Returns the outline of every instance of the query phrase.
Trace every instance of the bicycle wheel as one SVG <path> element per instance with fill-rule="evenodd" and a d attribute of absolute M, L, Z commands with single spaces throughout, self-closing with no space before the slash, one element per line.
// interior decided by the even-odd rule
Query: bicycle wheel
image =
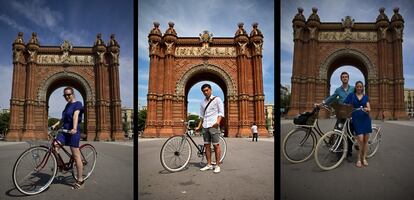
<path fill-rule="evenodd" d="M 282 148 L 283 154 L 287 160 L 291 162 L 292 163 L 298 163 L 303 162 L 310 158 L 314 151 L 316 143 L 316 137 L 312 131 L 311 129 L 305 128 L 296 128 L 288 133 L 284 140 L 282 144 Z"/>
<path fill-rule="evenodd" d="M 166 141 L 162 147 L 160 154 L 160 160 L 163 167 L 167 170 L 171 172 L 176 172 L 181 170 L 186 167 L 191 157 L 192 151 L 191 147 L 189 142 L 185 136 L 173 136 Z"/>
<path fill-rule="evenodd" d="M 21 154 L 14 165 L 13 170 L 12 176 L 13 182 L 16 188 L 22 193 L 28 195 L 34 195 L 39 193 L 47 189 L 54 179 L 57 172 L 57 162 L 54 154 L 50 153 L 48 148 L 41 146 L 36 146 L 28 149 Z"/>
<path fill-rule="evenodd" d="M 373 156 L 377 151 L 379 147 L 379 144 L 381 139 L 381 135 L 380 128 L 374 127 L 372 128 L 373 132 L 369 135 L 368 143 L 367 158 L 369 158 Z"/>
<path fill-rule="evenodd" d="M 323 135 L 318 141 L 315 152 L 315 160 L 317 164 L 321 169 L 326 170 L 330 170 L 335 168 L 341 164 L 345 157 L 344 149 L 347 149 L 347 141 L 346 136 L 342 136 L 342 133 L 334 131 L 330 131 Z"/>
<path fill-rule="evenodd" d="M 220 163 L 222 163 L 226 155 L 227 151 L 227 144 L 223 136 L 220 135 L 219 138 L 219 144 L 221 153 L 220 158 Z M 214 145 L 210 145 L 211 149 L 211 155 L 212 155 L 216 156 L 215 155 Z M 205 155 L 205 150 L 204 153 Z M 213 163 L 215 163 L 214 161 Z"/>
<path fill-rule="evenodd" d="M 83 179 L 85 180 L 89 178 L 93 171 L 95 167 L 96 163 L 97 153 L 95 149 L 92 145 L 88 144 L 84 144 L 79 148 L 83 165 L 83 173 L 82 171 Z M 76 181 L 78 177 L 78 173 L 75 162 L 74 164 L 73 162 L 72 176 L 73 176 Z"/>

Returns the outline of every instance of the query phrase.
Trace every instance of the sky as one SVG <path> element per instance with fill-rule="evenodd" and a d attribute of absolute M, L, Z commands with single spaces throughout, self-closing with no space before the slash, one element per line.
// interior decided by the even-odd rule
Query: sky
<path fill-rule="evenodd" d="M 24 32 L 24 42 L 29 42 L 32 32 L 36 32 L 39 40 L 40 45 L 49 46 L 60 46 L 64 40 L 69 40 L 73 46 L 93 46 L 98 33 L 102 33 L 102 39 L 107 43 L 112 32 L 120 45 L 120 66 L 119 70 L 122 107 L 133 107 L 133 0 L 120 0 L 116 1 L 108 0 L 62 0 L 58 1 L 50 0 L 30 0 L 8 1 L 0 0 L 0 83 L 0 109 L 9 108 L 10 104 L 13 71 L 12 60 L 12 44 L 16 37 L 18 32 Z M 49 101 L 49 116 L 56 117 L 60 116 L 66 102 L 64 100 L 62 96 L 63 92 L 63 87 L 54 91 Z M 83 100 L 78 93 L 77 100 Z"/>
<path fill-rule="evenodd" d="M 291 85 L 293 54 L 293 46 L 294 48 L 293 37 L 292 20 L 298 11 L 297 8 L 301 6 L 304 10 L 303 13 L 306 19 L 312 14 L 312 7 L 318 8 L 318 12 L 321 22 L 339 22 L 348 15 L 355 19 L 355 22 L 375 22 L 378 15 L 380 7 L 384 7 L 386 14 L 391 21 L 394 7 L 400 7 L 399 12 L 405 20 L 403 35 L 403 69 L 405 81 L 405 88 L 414 88 L 414 61 L 412 58 L 412 52 L 414 52 L 414 22 L 414 4 L 409 0 L 395 0 L 391 1 L 377 0 L 368 0 L 364 1 L 358 0 L 326 0 L 310 1 L 288 0 L 282 0 L 281 5 L 281 53 L 281 81 L 282 85 Z M 350 84 L 354 84 L 358 80 L 364 81 L 363 75 L 359 70 L 352 66 L 343 66 L 335 71 L 331 78 L 331 94 L 333 90 L 341 85 L 339 77 L 342 71 L 346 71 L 350 73 Z"/>
<path fill-rule="evenodd" d="M 252 29 L 252 24 L 255 22 L 259 23 L 258 27 L 262 32 L 264 36 L 263 53 L 263 78 L 265 98 L 265 103 L 274 103 L 274 69 L 275 65 L 274 60 L 274 0 L 268 0 L 255 1 L 245 0 L 230 0 L 226 1 L 216 0 L 204 1 L 178 0 L 174 1 L 162 0 L 140 0 L 138 3 L 138 70 L 138 97 L 140 105 L 147 105 L 146 97 L 148 90 L 149 58 L 148 49 L 148 35 L 153 26 L 153 22 L 156 21 L 160 23 L 160 29 L 163 34 L 168 27 L 168 22 L 175 22 L 175 27 L 178 37 L 198 37 L 202 31 L 207 30 L 213 33 L 213 37 L 234 37 L 239 22 L 243 22 L 245 30 L 249 33 Z M 196 84 L 190 89 L 189 98 L 188 111 L 194 113 L 199 113 L 199 103 L 204 97 L 200 90 L 201 84 Z M 218 95 L 223 92 L 217 87 L 212 87 L 213 95 Z"/>

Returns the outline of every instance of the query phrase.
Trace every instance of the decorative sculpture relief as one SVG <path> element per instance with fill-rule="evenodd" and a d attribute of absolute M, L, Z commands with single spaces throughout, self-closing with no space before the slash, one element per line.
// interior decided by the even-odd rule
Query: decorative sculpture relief
<path fill-rule="evenodd" d="M 165 42 L 165 43 L 167 47 L 166 53 L 168 54 L 172 54 L 173 50 L 173 46 L 174 42 Z"/>
<path fill-rule="evenodd" d="M 303 28 L 301 27 L 298 27 L 294 28 L 294 39 L 299 39 L 301 37 L 301 33 Z"/>
<path fill-rule="evenodd" d="M 159 41 L 158 43 L 158 41 L 156 42 L 151 41 L 149 42 L 150 44 L 150 49 L 151 47 L 150 54 L 155 54 L 158 48 Z"/>
<path fill-rule="evenodd" d="M 386 32 L 388 28 L 389 27 L 380 27 L 379 30 L 380 28 L 381 35 L 381 39 L 385 39 L 386 37 Z"/>
<path fill-rule="evenodd" d="M 246 46 L 247 42 L 241 43 L 242 42 L 238 42 L 238 43 L 240 47 L 240 53 L 241 55 L 245 55 L 246 53 Z"/>
<path fill-rule="evenodd" d="M 234 47 L 205 47 L 204 51 L 202 47 L 177 47 L 176 49 L 175 56 L 180 57 L 194 57 L 205 56 L 224 57 L 235 57 L 236 55 L 236 51 Z"/>
<path fill-rule="evenodd" d="M 394 27 L 394 29 L 396 33 L 396 39 L 402 39 L 402 36 L 403 26 L 398 26 L 400 27 Z"/>
<path fill-rule="evenodd" d="M 257 43 L 253 43 L 255 48 L 255 54 L 258 55 L 262 55 L 262 48 L 263 42 L 259 42 Z"/>
<path fill-rule="evenodd" d="M 54 55 L 37 55 L 37 58 L 38 64 L 53 64 L 58 65 L 63 64 L 82 65 L 92 65 L 94 64 L 92 56 L 88 56 L 80 55 L 64 57 L 64 59 L 61 58 L 64 56 Z"/>
<path fill-rule="evenodd" d="M 36 61 L 35 60 L 35 57 L 37 53 L 37 51 L 35 50 L 30 50 L 30 48 L 28 51 L 29 55 L 29 60 L 27 61 L 32 62 Z"/>
<path fill-rule="evenodd" d="M 359 41 L 376 42 L 377 40 L 377 33 L 375 32 L 351 32 L 349 28 L 348 32 L 346 29 L 345 32 L 320 32 L 319 35 L 318 40 L 321 41 L 337 41 L 348 40 Z"/>
<path fill-rule="evenodd" d="M 310 38 L 313 39 L 315 38 L 315 35 L 317 27 L 308 27 L 308 28 L 310 31 Z"/>
<path fill-rule="evenodd" d="M 18 62 L 20 59 L 20 58 L 22 51 L 21 50 L 13 49 L 13 60 L 14 62 Z"/>

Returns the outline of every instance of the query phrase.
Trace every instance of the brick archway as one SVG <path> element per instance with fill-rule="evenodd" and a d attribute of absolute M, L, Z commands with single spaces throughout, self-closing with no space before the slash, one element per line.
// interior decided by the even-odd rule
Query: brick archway
<path fill-rule="evenodd" d="M 147 97 L 148 103 L 146 127 L 142 137 L 166 137 L 183 134 L 185 129 L 181 121 L 187 119 L 187 95 L 190 88 L 196 83 L 204 80 L 208 80 L 217 83 L 222 89 L 225 95 L 226 134 L 230 137 L 247 137 L 251 135 L 250 126 L 255 121 L 258 125 L 260 134 L 264 137 L 268 135 L 265 125 L 264 114 L 264 100 L 262 76 L 262 54 L 263 36 L 255 23 L 249 36 L 241 23 L 234 37 L 214 37 L 207 31 L 200 33 L 200 37 L 178 37 L 174 29 L 174 24 L 170 22 L 169 27 L 163 35 L 160 30 L 157 22 L 149 35 L 150 72 L 149 79 L 149 88 Z"/>
<path fill-rule="evenodd" d="M 117 140 L 123 138 L 120 114 L 121 103 L 119 89 L 119 45 L 113 34 L 107 46 L 103 41 L 99 33 L 93 47 L 75 47 L 68 41 L 64 41 L 61 46 L 40 46 L 35 32 L 26 45 L 23 39 L 23 33 L 19 33 L 13 44 L 13 66 L 14 64 L 11 103 L 11 112 L 9 130 L 6 139 L 12 141 L 43 139 L 47 139 L 47 130 L 49 97 L 58 87 L 71 86 L 80 92 L 84 101 L 85 114 L 84 121 L 87 140 Z"/>
<path fill-rule="evenodd" d="M 329 95 L 330 78 L 334 70 L 344 65 L 351 65 L 356 67 L 364 74 L 367 94 L 370 98 L 372 110 L 370 114 L 375 119 L 382 118 L 383 113 L 387 119 L 406 119 L 407 115 L 404 108 L 404 83 L 402 57 L 402 33 L 404 25 L 404 21 L 397 8 L 394 9 L 394 14 L 390 21 L 385 13 L 385 9 L 381 7 L 376 22 L 370 23 L 358 23 L 348 15 L 342 19 L 342 23 L 321 23 L 316 8 L 312 8 L 312 13 L 306 21 L 302 8 L 298 8 L 298 12 L 293 19 L 294 51 L 292 78 L 292 86 L 291 107 L 287 116 L 294 116 L 301 112 L 312 110 L 313 103 L 320 102 Z"/>

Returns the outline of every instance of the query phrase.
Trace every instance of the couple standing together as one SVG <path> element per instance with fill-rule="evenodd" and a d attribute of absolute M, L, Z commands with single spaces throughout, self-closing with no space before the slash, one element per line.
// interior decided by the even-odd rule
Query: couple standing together
<path fill-rule="evenodd" d="M 349 74 L 346 72 L 342 72 L 340 76 L 342 83 L 342 85 L 335 90 L 334 94 L 326 98 L 322 103 L 328 105 L 332 103 L 337 99 L 338 103 L 349 104 L 355 109 L 362 108 L 363 111 L 352 112 L 352 125 L 354 133 L 358 143 L 358 147 L 359 147 L 356 165 L 357 167 L 368 166 L 368 163 L 366 159 L 368 145 L 369 134 L 372 133 L 372 126 L 371 119 L 369 113 L 371 109 L 368 96 L 364 94 L 364 86 L 361 80 L 355 83 L 355 87 L 349 85 Z M 348 144 L 348 149 L 347 158 L 350 158 L 352 155 L 352 142 L 348 137 Z M 335 129 L 343 129 L 337 125 L 345 123 L 346 119 L 342 119 L 338 118 L 335 125 Z"/>

